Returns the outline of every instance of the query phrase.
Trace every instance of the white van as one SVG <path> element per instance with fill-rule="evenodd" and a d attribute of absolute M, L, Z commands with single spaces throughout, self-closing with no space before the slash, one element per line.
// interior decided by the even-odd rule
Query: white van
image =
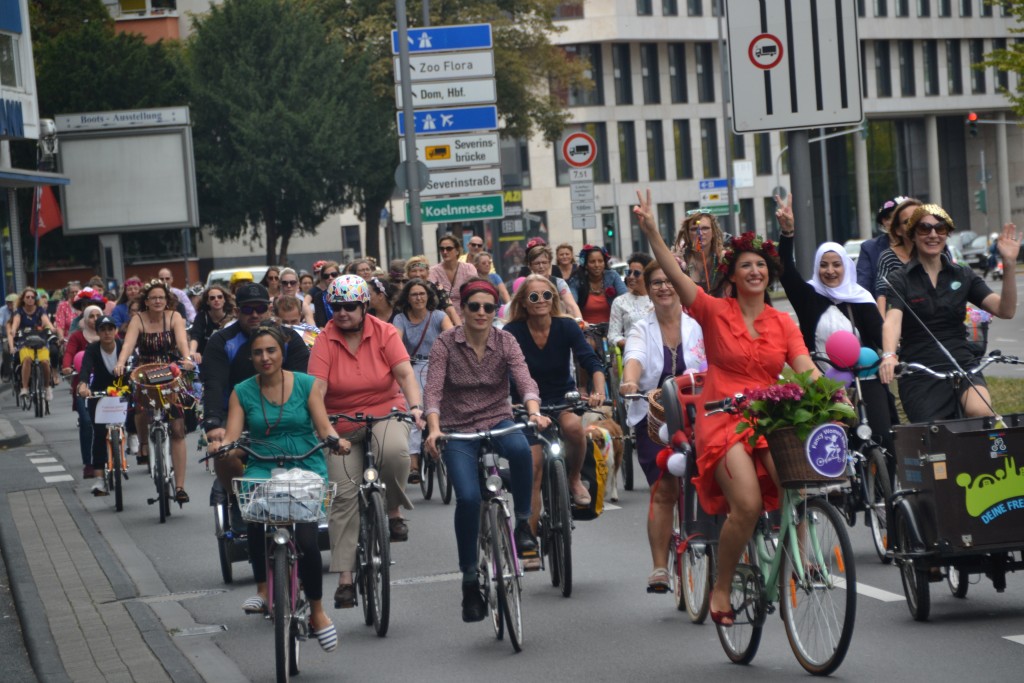
<path fill-rule="evenodd" d="M 230 280 L 233 274 L 240 271 L 246 271 L 252 274 L 254 282 L 258 283 L 262 280 L 269 268 L 267 265 L 255 265 L 255 266 L 228 268 L 214 270 L 209 273 L 206 283 L 207 287 L 215 283 L 226 285 L 230 285 Z"/>

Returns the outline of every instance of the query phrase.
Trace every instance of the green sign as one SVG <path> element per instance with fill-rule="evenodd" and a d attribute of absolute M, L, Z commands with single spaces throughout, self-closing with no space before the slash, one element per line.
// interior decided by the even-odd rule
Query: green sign
<path fill-rule="evenodd" d="M 502 195 L 487 195 L 468 197 L 455 197 L 426 200 L 421 201 L 421 222 L 426 223 L 436 223 L 491 219 L 499 219 L 504 217 L 504 204 Z M 406 207 L 406 221 L 411 222 L 410 210 L 407 202 Z"/>
<path fill-rule="evenodd" d="M 722 216 L 730 214 L 729 205 L 723 204 L 724 205 L 703 206 L 699 208 L 701 212 L 716 216 Z M 733 204 L 732 213 L 739 214 L 740 209 L 739 204 Z"/>

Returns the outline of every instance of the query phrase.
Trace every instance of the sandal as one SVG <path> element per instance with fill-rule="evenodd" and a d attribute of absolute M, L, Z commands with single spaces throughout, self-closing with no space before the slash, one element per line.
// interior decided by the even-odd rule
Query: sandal
<path fill-rule="evenodd" d="M 414 468 L 410 470 L 408 478 L 408 484 L 417 484 L 421 483 L 422 479 L 419 469 Z"/>
<path fill-rule="evenodd" d="M 356 590 L 354 584 L 340 584 L 336 590 L 334 597 L 334 603 L 335 609 L 351 608 L 356 606 Z"/>
<path fill-rule="evenodd" d="M 175 489 L 174 502 L 178 503 L 180 508 L 184 503 L 190 502 L 190 498 L 186 491 L 183 488 L 179 487 Z"/>
<path fill-rule="evenodd" d="M 669 592 L 670 588 L 670 576 L 667 568 L 658 567 L 654 569 L 648 577 L 647 592 L 652 593 L 663 594 Z"/>
<path fill-rule="evenodd" d="M 136 457 L 137 465 L 148 465 L 149 459 L 148 445 L 144 447 L 140 443 L 139 447 L 139 451 Z"/>
<path fill-rule="evenodd" d="M 312 629 L 312 625 L 310 625 L 311 634 L 315 636 L 323 651 L 327 652 L 331 652 L 337 649 L 338 643 L 338 637 L 335 625 L 332 623 L 327 626 L 317 631 Z"/>
<path fill-rule="evenodd" d="M 257 595 L 247 599 L 243 604 L 243 611 L 247 614 L 266 614 L 266 602 L 261 596 Z"/>

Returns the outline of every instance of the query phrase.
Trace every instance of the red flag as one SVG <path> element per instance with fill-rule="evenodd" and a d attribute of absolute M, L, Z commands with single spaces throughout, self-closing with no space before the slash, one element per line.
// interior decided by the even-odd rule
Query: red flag
<path fill-rule="evenodd" d="M 62 215 L 51 186 L 44 185 L 35 189 L 34 196 L 33 212 L 30 231 L 33 236 L 42 236 L 62 226 Z"/>

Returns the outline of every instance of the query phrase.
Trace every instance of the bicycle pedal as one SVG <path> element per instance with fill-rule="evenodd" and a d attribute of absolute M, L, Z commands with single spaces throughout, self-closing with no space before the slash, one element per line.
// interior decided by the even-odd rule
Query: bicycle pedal
<path fill-rule="evenodd" d="M 647 586 L 646 592 L 650 594 L 665 594 L 669 592 L 669 588 L 666 586 Z"/>
<path fill-rule="evenodd" d="M 543 567 L 543 563 L 539 557 L 533 558 L 524 558 L 521 563 L 522 568 L 524 572 L 540 571 Z"/>
<path fill-rule="evenodd" d="M 147 504 L 150 505 L 154 504 L 154 503 L 158 502 L 158 499 L 150 498 L 147 499 Z"/>

